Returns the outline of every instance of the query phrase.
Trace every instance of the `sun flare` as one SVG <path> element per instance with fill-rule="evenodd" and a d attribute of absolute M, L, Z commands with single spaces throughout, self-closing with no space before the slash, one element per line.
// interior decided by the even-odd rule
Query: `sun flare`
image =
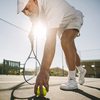
<path fill-rule="evenodd" d="M 39 22 L 35 23 L 33 31 L 34 37 L 38 38 L 39 39 L 45 39 L 46 38 L 46 34 L 47 30 L 46 25 L 40 21 L 37 21 Z"/>

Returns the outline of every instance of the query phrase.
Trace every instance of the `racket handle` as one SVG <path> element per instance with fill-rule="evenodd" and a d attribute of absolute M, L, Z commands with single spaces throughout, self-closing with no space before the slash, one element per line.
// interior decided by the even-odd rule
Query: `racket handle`
<path fill-rule="evenodd" d="M 32 47 L 34 47 L 34 36 L 31 31 L 28 36 L 29 39 Z"/>
<path fill-rule="evenodd" d="M 28 36 L 29 40 L 32 41 L 34 40 L 34 36 L 31 31 Z"/>

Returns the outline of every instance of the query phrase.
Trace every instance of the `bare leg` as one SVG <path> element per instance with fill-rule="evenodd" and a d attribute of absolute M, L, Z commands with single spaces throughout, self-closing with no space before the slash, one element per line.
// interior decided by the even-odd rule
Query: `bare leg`
<path fill-rule="evenodd" d="M 80 66 L 80 58 L 78 54 L 76 52 L 76 65 L 77 67 Z"/>
<path fill-rule="evenodd" d="M 71 90 L 77 89 L 78 87 L 76 80 L 75 73 L 76 73 L 75 68 L 76 70 L 76 61 L 78 65 L 79 63 L 80 65 L 80 60 L 78 54 L 77 54 L 75 45 L 74 40 L 78 31 L 73 29 L 67 29 L 69 30 L 65 30 L 63 34 L 62 33 L 61 42 L 62 48 L 64 52 L 66 60 L 66 62 L 68 66 L 69 70 L 68 74 L 68 78 L 66 84 L 62 84 L 60 87 L 60 89 Z"/>
<path fill-rule="evenodd" d="M 77 54 L 75 45 L 74 40 L 78 31 L 73 29 L 68 29 L 70 30 L 66 30 L 62 35 L 61 42 L 62 48 L 64 52 L 66 60 L 67 66 L 68 64 L 69 71 L 71 71 L 75 70 L 76 63 L 78 66 L 80 64 L 80 60 L 78 54 Z"/>
<path fill-rule="evenodd" d="M 62 84 L 60 87 L 60 89 L 71 90 L 77 89 L 78 87 L 76 80 L 75 73 L 76 75 L 76 70 L 75 72 L 76 66 L 80 66 L 78 68 L 78 70 L 82 70 L 79 72 L 81 72 L 79 78 L 79 83 L 82 85 L 84 82 L 84 78 L 86 71 L 84 71 L 82 67 L 80 65 L 80 59 L 75 46 L 74 40 L 78 31 L 74 29 L 70 29 L 65 31 L 64 31 L 63 35 L 62 33 L 61 42 L 62 48 L 64 52 L 66 60 L 66 62 L 68 66 L 69 70 L 67 83 L 66 84 Z"/>

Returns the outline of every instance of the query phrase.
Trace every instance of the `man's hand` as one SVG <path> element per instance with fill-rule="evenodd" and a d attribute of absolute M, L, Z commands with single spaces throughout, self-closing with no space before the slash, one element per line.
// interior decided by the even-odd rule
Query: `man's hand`
<path fill-rule="evenodd" d="M 40 72 L 37 77 L 36 82 L 34 89 L 34 92 L 37 96 L 37 89 L 39 85 L 40 87 L 40 95 L 43 96 L 42 90 L 42 86 L 44 86 L 48 92 L 49 90 L 49 83 L 48 85 L 49 77 L 49 72 L 47 70 L 46 72 L 44 68 L 44 71 L 40 71 Z"/>

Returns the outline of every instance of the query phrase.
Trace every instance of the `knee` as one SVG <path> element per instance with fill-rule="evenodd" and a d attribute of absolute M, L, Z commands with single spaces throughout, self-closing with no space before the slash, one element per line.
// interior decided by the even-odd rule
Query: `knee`
<path fill-rule="evenodd" d="M 69 47 L 71 44 L 73 40 L 74 39 L 69 38 L 71 37 L 66 36 L 62 36 L 61 41 L 61 46 L 65 48 L 69 48 Z"/>
<path fill-rule="evenodd" d="M 65 38 L 61 38 L 61 46 L 64 47 L 68 45 L 69 43 L 69 41 Z"/>
<path fill-rule="evenodd" d="M 64 48 L 65 46 L 68 47 L 72 44 L 73 44 L 76 33 L 72 30 L 66 30 L 62 35 L 61 40 L 61 44 Z"/>

